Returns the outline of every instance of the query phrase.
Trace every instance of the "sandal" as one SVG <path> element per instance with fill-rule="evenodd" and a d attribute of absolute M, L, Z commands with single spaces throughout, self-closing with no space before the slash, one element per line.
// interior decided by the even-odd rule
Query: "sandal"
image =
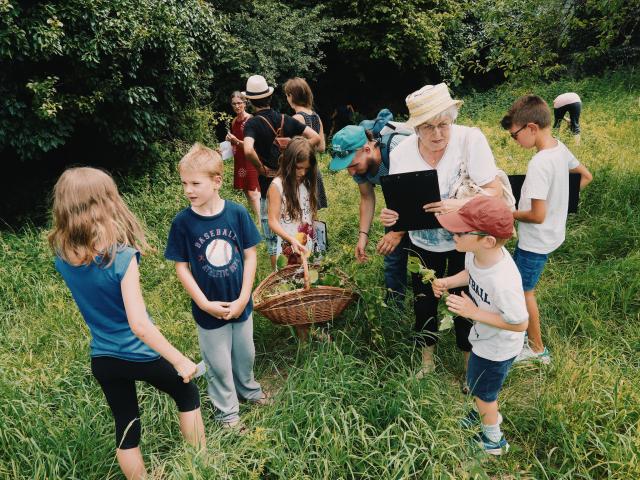
<path fill-rule="evenodd" d="M 248 429 L 240 419 L 235 420 L 221 423 L 223 429 L 232 431 L 240 435 L 244 435 L 244 434 L 248 433 Z"/>
<path fill-rule="evenodd" d="M 269 393 L 267 391 L 263 390 L 262 392 L 262 396 L 260 398 L 256 399 L 252 399 L 248 400 L 249 403 L 254 404 L 260 406 L 265 406 L 272 405 L 273 403 L 273 399 Z"/>

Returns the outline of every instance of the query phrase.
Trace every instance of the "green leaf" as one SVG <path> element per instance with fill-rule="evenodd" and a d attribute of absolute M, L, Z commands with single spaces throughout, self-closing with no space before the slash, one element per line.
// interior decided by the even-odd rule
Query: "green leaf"
<path fill-rule="evenodd" d="M 286 267 L 288 263 L 287 257 L 281 254 L 277 257 L 276 264 L 278 270 L 282 269 Z"/>

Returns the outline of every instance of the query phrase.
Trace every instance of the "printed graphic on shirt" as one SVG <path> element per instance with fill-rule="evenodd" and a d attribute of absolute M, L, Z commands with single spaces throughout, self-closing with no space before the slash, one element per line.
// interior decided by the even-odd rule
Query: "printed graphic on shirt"
<path fill-rule="evenodd" d="M 241 259 L 239 250 L 236 244 L 237 240 L 236 234 L 230 229 L 225 228 L 221 229 L 211 229 L 199 236 L 194 245 L 198 251 L 197 259 L 200 266 L 210 277 L 215 278 L 228 277 L 236 272 L 241 266 Z"/>
<path fill-rule="evenodd" d="M 474 292 L 479 300 L 488 305 L 491 305 L 488 295 L 484 290 L 473 278 L 469 273 L 469 289 Z M 477 301 L 472 294 L 472 299 L 477 307 Z"/>

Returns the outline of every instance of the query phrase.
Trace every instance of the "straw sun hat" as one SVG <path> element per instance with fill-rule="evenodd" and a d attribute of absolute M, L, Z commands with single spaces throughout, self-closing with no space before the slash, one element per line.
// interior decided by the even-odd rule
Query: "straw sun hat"
<path fill-rule="evenodd" d="M 444 82 L 436 85 L 427 85 L 407 96 L 405 101 L 408 108 L 410 117 L 405 123 L 407 127 L 415 127 L 422 124 L 453 106 L 460 106 L 464 102 L 460 100 L 455 100 L 451 98 L 447 85 Z"/>
<path fill-rule="evenodd" d="M 267 97 L 273 94 L 274 88 L 268 86 L 266 79 L 260 75 L 253 75 L 248 78 L 246 85 L 246 91 L 242 92 L 245 97 L 249 99 L 259 99 Z"/>

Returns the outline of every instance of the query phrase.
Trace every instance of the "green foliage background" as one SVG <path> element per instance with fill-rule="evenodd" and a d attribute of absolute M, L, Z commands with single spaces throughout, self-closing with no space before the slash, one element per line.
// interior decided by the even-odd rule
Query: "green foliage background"
<path fill-rule="evenodd" d="M 514 83 L 483 93 L 466 95 L 460 123 L 478 126 L 486 134 L 500 167 L 510 173 L 523 171 L 532 153 L 519 148 L 499 126 L 499 120 L 514 98 L 531 90 L 549 98 L 567 89 L 581 92 L 584 102 L 582 144 L 576 147 L 565 127 L 559 136 L 594 173 L 594 183 L 582 194 L 580 212 L 569 219 L 566 243 L 552 255 L 538 289 L 545 339 L 554 357 L 551 367 L 521 366 L 511 371 L 500 400 L 505 432 L 513 449 L 500 459 L 482 457 L 472 448 L 470 432 L 460 430 L 458 420 L 471 405 L 458 391 L 463 365 L 451 334 L 443 338 L 437 349 L 437 372 L 423 381 L 414 380 L 420 357 L 411 344 L 412 314 L 393 311 L 382 304 L 382 258 L 372 253 L 372 261 L 362 267 L 353 263 L 352 252 L 357 233 L 358 190 L 345 172 L 331 174 L 322 163 L 331 206 L 321 214 L 330 227 L 330 257 L 353 277 L 363 298 L 330 328 L 335 342 L 299 347 L 289 331 L 255 315 L 256 377 L 277 395 L 275 405 L 259 409 L 242 405 L 241 412 L 250 432 L 239 437 L 216 426 L 203 379 L 199 380 L 208 439 L 207 451 L 198 455 L 183 446 L 172 400 L 145 385 L 138 390 L 142 408 L 143 450 L 152 478 L 294 479 L 345 478 L 374 479 L 424 478 L 453 479 L 628 479 L 640 477 L 640 207 L 639 136 L 632 134 L 640 128 L 640 74 L 632 69 L 598 78 L 538 83 Z M 55 271 L 43 228 L 26 227 L 19 232 L 0 232 L 0 479 L 120 478 L 113 448 L 113 424 L 106 402 L 88 368 L 88 332 L 67 289 Z M 162 253 L 171 219 L 185 204 L 174 166 L 189 144 L 176 141 L 157 146 L 161 160 L 143 176 L 117 179 L 127 201 L 147 225 L 152 243 L 160 250 L 141 261 L 143 288 L 149 311 L 169 340 L 194 358 L 200 357 L 188 299 Z M 224 197 L 243 202 L 243 196 L 231 189 L 231 164 L 226 164 Z M 269 260 L 261 248 L 258 280 L 267 274 Z M 371 234 L 373 242 L 384 233 L 377 221 Z"/>
<path fill-rule="evenodd" d="M 228 93 L 241 87 L 249 75 L 260 72 L 271 82 L 280 83 L 294 75 L 315 79 L 329 64 L 337 67 L 323 76 L 324 81 L 333 78 L 347 88 L 355 86 L 374 93 L 390 68 L 410 80 L 407 87 L 443 80 L 455 85 L 486 87 L 508 76 L 523 74 L 552 78 L 560 74 L 582 75 L 625 63 L 637 63 L 640 48 L 640 0 L 390 0 L 383 2 L 332 0 L 320 3 L 300 0 L 290 2 L 246 0 L 239 2 L 191 0 L 66 0 L 62 2 L 0 0 L 0 153 L 10 160 L 29 161 L 57 152 L 68 156 L 67 163 L 79 160 L 64 148 L 96 146 L 102 157 L 127 155 L 132 163 L 153 154 L 152 144 L 195 127 L 191 110 L 206 106 L 215 111 L 225 110 Z M 325 92 L 324 102 L 330 106 L 338 91 Z"/>

